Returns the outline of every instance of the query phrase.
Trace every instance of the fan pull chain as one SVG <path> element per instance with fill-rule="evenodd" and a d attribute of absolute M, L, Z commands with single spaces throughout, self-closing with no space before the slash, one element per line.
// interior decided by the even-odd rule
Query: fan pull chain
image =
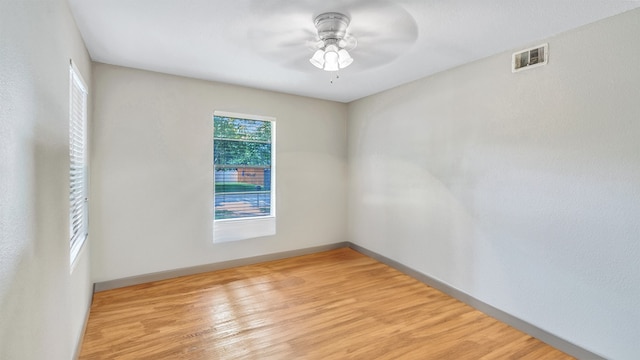
<path fill-rule="evenodd" d="M 333 77 L 335 73 L 335 78 L 337 81 L 340 77 L 339 72 L 337 71 L 333 72 L 330 72 L 330 84 L 333 84 L 334 80 Z"/>

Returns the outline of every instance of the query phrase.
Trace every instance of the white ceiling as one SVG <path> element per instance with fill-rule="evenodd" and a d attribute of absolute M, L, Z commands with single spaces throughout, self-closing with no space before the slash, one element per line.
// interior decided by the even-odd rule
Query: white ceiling
<path fill-rule="evenodd" d="M 71 7 L 92 59 L 99 62 L 324 99 L 347 102 L 441 71 L 504 51 L 536 45 L 539 40 L 640 6 L 640 0 L 392 0 L 70 0 Z M 350 52 L 355 60 L 353 64 L 340 72 L 340 78 L 331 85 L 329 74 L 312 66 L 307 60 L 314 52 L 309 46 L 315 35 L 313 20 L 316 15 L 328 11 L 343 12 L 351 17 L 349 33 L 357 38 L 358 46 Z"/>

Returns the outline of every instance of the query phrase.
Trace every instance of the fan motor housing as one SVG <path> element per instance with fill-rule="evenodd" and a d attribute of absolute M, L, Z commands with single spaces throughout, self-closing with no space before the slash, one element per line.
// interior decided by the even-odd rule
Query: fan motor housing
<path fill-rule="evenodd" d="M 324 41 L 330 39 L 335 39 L 337 40 L 345 38 L 346 31 L 350 22 L 350 18 L 343 14 L 335 12 L 329 12 L 318 15 L 315 19 L 314 24 L 317 29 L 319 38 Z"/>

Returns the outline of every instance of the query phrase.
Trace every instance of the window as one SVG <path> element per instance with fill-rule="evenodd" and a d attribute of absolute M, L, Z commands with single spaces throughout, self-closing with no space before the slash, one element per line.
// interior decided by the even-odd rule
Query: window
<path fill-rule="evenodd" d="M 275 234 L 275 119 L 267 117 L 220 112 L 216 111 L 214 115 L 214 139 L 213 143 L 214 173 L 214 241 L 218 242 L 244 239 Z"/>
<path fill-rule="evenodd" d="M 70 113 L 69 136 L 70 166 L 70 259 L 71 265 L 75 261 L 88 235 L 87 216 L 87 147 L 86 135 L 87 119 L 87 88 L 75 65 L 71 61 L 70 66 Z"/>

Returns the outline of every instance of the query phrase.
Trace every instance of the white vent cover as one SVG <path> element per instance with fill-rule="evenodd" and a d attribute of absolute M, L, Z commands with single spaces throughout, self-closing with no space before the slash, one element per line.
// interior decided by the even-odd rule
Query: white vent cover
<path fill-rule="evenodd" d="M 512 58 L 512 72 L 518 72 L 524 70 L 529 69 L 547 64 L 548 60 L 548 44 L 543 44 L 538 46 L 513 53 Z"/>

